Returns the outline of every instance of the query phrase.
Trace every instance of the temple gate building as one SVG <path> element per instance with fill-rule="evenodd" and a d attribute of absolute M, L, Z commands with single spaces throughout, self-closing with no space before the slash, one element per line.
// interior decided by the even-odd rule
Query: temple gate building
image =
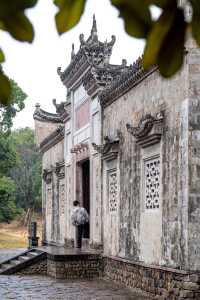
<path fill-rule="evenodd" d="M 79 200 L 89 213 L 90 219 L 90 227 L 84 238 L 84 245 L 93 249 L 101 249 L 105 256 L 127 264 L 132 261 L 149 266 L 169 267 L 173 269 L 200 270 L 200 51 L 191 39 L 187 41 L 184 66 L 171 80 L 162 79 L 156 67 L 144 70 L 139 59 L 128 67 L 125 60 L 118 66 L 109 63 L 115 41 L 114 35 L 109 42 L 102 42 L 98 40 L 96 21 L 94 17 L 91 34 L 87 40 L 80 34 L 80 48 L 77 54 L 72 46 L 71 62 L 64 71 L 58 68 L 58 74 L 67 91 L 67 101 L 59 104 L 53 101 L 56 108 L 56 114 L 45 112 L 37 103 L 34 115 L 37 142 L 43 155 L 43 242 L 47 244 L 62 245 L 73 248 L 74 232 L 70 217 L 74 200 Z M 111 262 L 107 261 L 106 272 L 114 271 L 122 265 L 111 267 Z"/>

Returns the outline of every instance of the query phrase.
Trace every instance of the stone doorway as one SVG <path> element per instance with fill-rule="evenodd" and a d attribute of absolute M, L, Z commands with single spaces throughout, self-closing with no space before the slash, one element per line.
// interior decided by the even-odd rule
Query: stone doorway
<path fill-rule="evenodd" d="M 90 216 L 90 162 L 88 159 L 81 164 L 82 174 L 82 204 L 83 206 L 87 211 Z M 86 229 L 85 227 L 84 237 L 89 239 L 90 235 L 90 233 L 89 224 Z"/>
<path fill-rule="evenodd" d="M 90 161 L 91 160 L 87 159 L 77 163 L 76 170 L 76 198 L 80 203 L 87 211 L 90 216 Z M 90 237 L 90 230 L 89 225 L 88 225 L 84 232 L 84 239 L 89 239 Z"/>

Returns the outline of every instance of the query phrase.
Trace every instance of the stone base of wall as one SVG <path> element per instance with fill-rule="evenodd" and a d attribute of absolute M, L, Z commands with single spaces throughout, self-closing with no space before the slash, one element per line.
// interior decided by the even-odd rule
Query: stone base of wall
<path fill-rule="evenodd" d="M 91 254 L 93 255 L 79 255 L 62 257 L 62 260 L 58 260 L 55 258 L 51 256 L 47 256 L 47 275 L 51 276 L 55 278 L 64 279 L 89 279 L 101 276 L 102 274 L 102 259 L 100 255 L 95 255 Z"/>
<path fill-rule="evenodd" d="M 146 265 L 145 263 L 134 262 L 124 259 L 116 257 L 104 257 L 100 254 L 83 252 L 78 253 L 77 251 L 69 250 L 67 254 L 60 254 L 59 251 L 49 254 L 41 260 L 17 272 L 17 274 L 24 275 L 31 275 L 36 274 L 47 275 L 61 279 L 90 279 L 102 276 L 128 287 L 142 290 L 148 292 L 156 299 L 169 300 L 192 299 L 200 299 L 200 273 L 186 271 L 163 267 Z"/>
<path fill-rule="evenodd" d="M 89 239 L 83 239 L 82 242 L 82 247 L 83 249 L 102 250 L 103 252 L 103 244 L 92 241 L 89 241 Z M 68 248 L 74 248 L 75 244 L 74 239 L 66 239 L 65 237 L 65 247 Z"/>
<path fill-rule="evenodd" d="M 74 239 L 69 239 L 65 238 L 65 247 L 68 248 L 74 248 Z"/>
<path fill-rule="evenodd" d="M 43 260 L 36 263 L 27 267 L 28 268 L 22 269 L 23 270 L 17 272 L 17 273 L 14 274 L 19 275 L 47 275 L 47 259 L 43 259 Z"/>
<path fill-rule="evenodd" d="M 140 263 L 134 263 L 124 259 L 113 257 L 103 257 L 104 274 L 105 276 L 116 282 L 124 285 L 131 288 L 137 288 L 150 293 L 157 297 L 155 299 L 164 299 L 168 300 L 183 299 L 200 299 L 200 274 L 187 272 L 169 268 L 153 266 L 148 266 L 144 264 Z"/>
<path fill-rule="evenodd" d="M 93 241 L 89 243 L 90 250 L 91 249 L 95 250 L 99 250 L 103 251 L 103 244 L 95 242 L 94 243 Z"/>

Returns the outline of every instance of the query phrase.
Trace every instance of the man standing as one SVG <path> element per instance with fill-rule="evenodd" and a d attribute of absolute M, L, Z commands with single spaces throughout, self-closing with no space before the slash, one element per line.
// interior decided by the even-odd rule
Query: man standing
<path fill-rule="evenodd" d="M 84 228 L 89 222 L 89 216 L 85 208 L 81 207 L 79 201 L 78 202 L 77 200 L 73 202 L 74 208 L 72 212 L 71 219 L 72 223 L 76 228 L 76 242 L 75 244 L 76 248 L 81 248 L 82 244 L 82 239 Z"/>

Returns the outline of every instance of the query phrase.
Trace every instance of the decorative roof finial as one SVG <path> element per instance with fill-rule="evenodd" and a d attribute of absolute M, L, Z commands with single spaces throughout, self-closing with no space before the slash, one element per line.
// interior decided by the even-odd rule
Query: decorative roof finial
<path fill-rule="evenodd" d="M 94 13 L 93 18 L 93 23 L 91 31 L 91 36 L 93 36 L 97 35 L 97 25 L 95 15 Z"/>
<path fill-rule="evenodd" d="M 72 59 L 73 59 L 75 55 L 74 42 L 72 45 L 71 58 Z"/>
<path fill-rule="evenodd" d="M 125 67 L 127 66 L 127 60 L 126 59 L 122 59 L 122 66 Z"/>
<path fill-rule="evenodd" d="M 39 110 L 40 109 L 40 105 L 41 104 L 37 103 L 35 105 L 36 110 Z"/>

